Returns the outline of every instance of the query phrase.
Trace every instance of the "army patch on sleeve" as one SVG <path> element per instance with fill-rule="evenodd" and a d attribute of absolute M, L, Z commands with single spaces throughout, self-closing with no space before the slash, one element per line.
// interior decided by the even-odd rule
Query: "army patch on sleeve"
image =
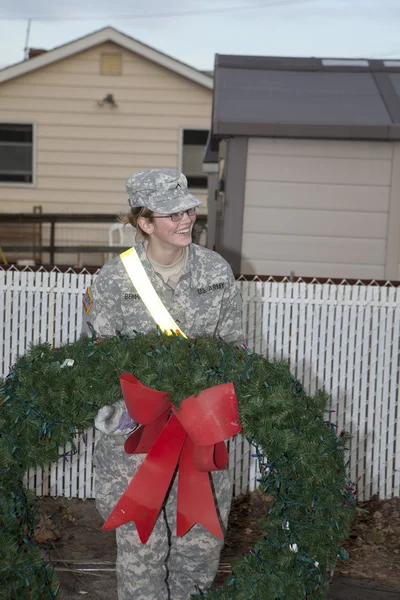
<path fill-rule="evenodd" d="M 90 286 L 88 287 L 82 299 L 82 303 L 86 314 L 88 314 L 90 311 L 92 307 L 93 303 Z"/>

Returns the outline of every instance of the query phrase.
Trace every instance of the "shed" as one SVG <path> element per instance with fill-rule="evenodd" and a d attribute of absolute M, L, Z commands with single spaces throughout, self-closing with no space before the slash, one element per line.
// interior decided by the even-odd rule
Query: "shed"
<path fill-rule="evenodd" d="M 215 185 L 216 215 L 214 247 L 228 259 L 235 271 L 248 274 L 368 279 L 400 279 L 400 61 L 234 56 L 216 55 L 212 131 L 205 157 L 205 164 L 218 160 L 219 176 Z M 215 141 L 219 142 L 219 152 L 215 153 Z"/>

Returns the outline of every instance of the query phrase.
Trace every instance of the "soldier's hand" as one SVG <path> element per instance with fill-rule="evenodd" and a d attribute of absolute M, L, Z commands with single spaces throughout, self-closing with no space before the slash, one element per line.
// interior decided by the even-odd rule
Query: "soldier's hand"
<path fill-rule="evenodd" d="M 124 435 L 128 435 L 139 426 L 136 422 L 131 419 L 127 411 L 124 401 L 123 400 L 111 405 L 106 405 L 100 409 L 95 419 L 95 428 L 107 434 Z"/>

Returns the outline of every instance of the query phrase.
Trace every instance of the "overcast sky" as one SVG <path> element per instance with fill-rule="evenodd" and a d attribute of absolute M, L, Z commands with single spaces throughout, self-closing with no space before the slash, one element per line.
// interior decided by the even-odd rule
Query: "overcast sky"
<path fill-rule="evenodd" d="M 213 69 L 214 53 L 225 54 L 337 57 L 400 58 L 400 0 L 132 0 L 69 0 L 63 3 L 52 0 L 0 0 L 0 68 L 23 60 L 28 19 L 32 19 L 28 46 L 50 49 L 109 25 L 147 44 L 200 69 Z"/>

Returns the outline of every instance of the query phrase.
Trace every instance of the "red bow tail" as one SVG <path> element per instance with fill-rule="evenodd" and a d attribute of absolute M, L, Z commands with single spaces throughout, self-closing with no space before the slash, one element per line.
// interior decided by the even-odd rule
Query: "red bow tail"
<path fill-rule="evenodd" d="M 131 374 L 122 374 L 121 385 L 129 414 L 135 421 L 145 424 L 126 439 L 125 450 L 129 453 L 149 452 L 102 528 L 110 529 L 131 521 L 135 522 L 140 540 L 145 544 L 151 533 L 179 463 L 177 515 L 177 536 L 184 536 L 196 522 L 218 537 L 224 538 L 217 513 L 209 477 L 209 471 L 224 469 L 228 463 L 228 456 L 224 441 L 241 431 L 235 393 L 233 384 L 224 384 L 204 390 L 197 397 L 192 396 L 184 400 L 179 410 L 174 410 L 168 399 L 169 394 L 145 387 Z M 171 409 L 173 415 L 168 419 Z"/>

